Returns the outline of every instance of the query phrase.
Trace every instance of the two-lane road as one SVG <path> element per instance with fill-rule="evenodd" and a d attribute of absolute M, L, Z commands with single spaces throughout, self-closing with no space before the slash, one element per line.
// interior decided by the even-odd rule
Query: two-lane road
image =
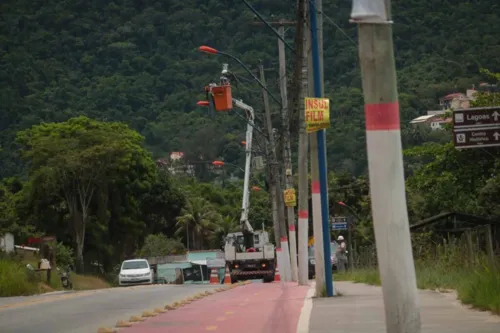
<path fill-rule="evenodd" d="M 139 315 L 144 311 L 162 308 L 166 305 L 204 291 L 220 287 L 216 285 L 156 285 L 130 288 L 115 288 L 93 291 L 71 292 L 37 296 L 0 299 L 0 332 L 11 333 L 95 333 L 99 327 L 113 327 L 118 320 L 127 320 L 130 316 Z"/>

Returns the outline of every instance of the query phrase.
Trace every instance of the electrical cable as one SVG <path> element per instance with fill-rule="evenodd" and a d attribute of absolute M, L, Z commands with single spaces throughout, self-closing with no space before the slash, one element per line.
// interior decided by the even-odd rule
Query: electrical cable
<path fill-rule="evenodd" d="M 319 12 L 317 8 L 314 3 L 315 2 L 309 1 L 310 6 L 312 6 L 316 12 L 317 14 L 321 14 L 324 17 L 332 24 L 352 43 L 356 46 L 358 46 L 358 44 L 342 29 L 339 25 L 335 23 L 335 21 L 328 16 L 328 15 L 323 12 Z"/>

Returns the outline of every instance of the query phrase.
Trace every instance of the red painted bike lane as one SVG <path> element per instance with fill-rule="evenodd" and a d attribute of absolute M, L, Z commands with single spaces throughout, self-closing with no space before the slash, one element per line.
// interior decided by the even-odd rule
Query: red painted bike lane
<path fill-rule="evenodd" d="M 125 329 L 121 329 L 119 333 L 195 333 L 202 332 L 235 333 L 296 333 L 299 318 L 309 287 L 288 283 L 253 283 L 241 287 L 215 294 L 199 300 L 175 310 L 169 311 Z"/>

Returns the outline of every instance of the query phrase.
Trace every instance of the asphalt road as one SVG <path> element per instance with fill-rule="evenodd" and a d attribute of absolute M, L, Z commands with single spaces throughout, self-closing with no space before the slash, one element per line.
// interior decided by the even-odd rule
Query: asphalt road
<path fill-rule="evenodd" d="M 0 299 L 0 333 L 11 333 L 95 333 L 99 327 L 113 327 L 118 320 L 125 320 L 134 315 L 140 315 L 145 311 L 150 311 L 201 292 L 219 287 L 218 285 L 156 285 L 140 287 L 115 288 L 93 291 L 72 292 L 26 297 L 20 297 Z"/>

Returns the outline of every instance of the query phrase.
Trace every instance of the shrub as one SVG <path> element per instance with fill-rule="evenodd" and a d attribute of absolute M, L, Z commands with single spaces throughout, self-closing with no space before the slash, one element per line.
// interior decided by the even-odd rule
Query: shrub
<path fill-rule="evenodd" d="M 35 276 L 30 276 L 27 268 L 23 265 L 10 260 L 0 259 L 0 297 L 17 296 L 35 294 L 38 290 L 38 284 Z"/>

